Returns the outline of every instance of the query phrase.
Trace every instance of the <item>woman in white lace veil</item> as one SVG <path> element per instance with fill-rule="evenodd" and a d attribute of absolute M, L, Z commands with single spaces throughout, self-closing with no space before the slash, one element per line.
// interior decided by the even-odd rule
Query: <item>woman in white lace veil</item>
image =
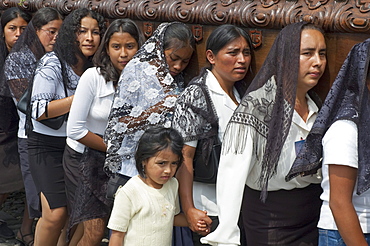
<path fill-rule="evenodd" d="M 107 153 L 105 165 L 105 170 L 108 174 L 117 173 L 124 175 L 128 178 L 138 174 L 135 165 L 134 155 L 137 142 L 147 127 L 151 125 L 157 125 L 170 126 L 173 114 L 174 104 L 177 97 L 184 87 L 184 78 L 182 73 L 188 64 L 194 50 L 195 41 L 190 30 L 185 24 L 177 22 L 171 23 L 162 23 L 139 50 L 134 57 L 127 65 L 123 71 L 119 81 L 104 138 L 107 145 Z"/>

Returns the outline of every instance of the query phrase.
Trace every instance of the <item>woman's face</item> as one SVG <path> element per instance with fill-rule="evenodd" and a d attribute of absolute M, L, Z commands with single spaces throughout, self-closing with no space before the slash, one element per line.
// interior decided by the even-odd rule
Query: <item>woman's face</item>
<path fill-rule="evenodd" d="M 206 50 L 206 56 L 208 60 L 212 66 L 212 72 L 220 83 L 235 83 L 235 82 L 243 79 L 246 75 L 248 71 L 252 57 L 251 56 L 251 51 L 249 45 L 244 37 L 238 37 L 225 45 L 216 55 L 210 50 Z"/>
<path fill-rule="evenodd" d="M 89 57 L 94 55 L 100 43 L 100 31 L 99 26 L 97 20 L 96 20 L 91 17 L 88 16 L 81 19 L 81 23 L 80 28 L 77 34 L 77 41 L 79 42 L 79 46 L 81 50 L 85 57 Z"/>
<path fill-rule="evenodd" d="M 5 26 L 3 32 L 4 30 L 4 35 L 5 41 L 8 51 L 10 51 L 19 37 L 25 29 L 28 23 L 21 17 L 18 17 L 8 22 Z"/>
<path fill-rule="evenodd" d="M 302 31 L 301 35 L 300 54 L 300 64 L 298 78 L 297 90 L 301 90 L 306 92 L 317 84 L 319 80 L 324 72 L 326 64 L 326 45 L 325 40 L 323 35 L 320 31 L 311 29 L 307 29 Z"/>
<path fill-rule="evenodd" d="M 166 49 L 164 52 L 166 59 L 167 64 L 168 64 L 171 76 L 174 77 L 180 74 L 187 66 L 193 53 L 193 49 L 190 47 L 184 47 L 179 49 L 173 48 Z"/>
<path fill-rule="evenodd" d="M 62 24 L 62 20 L 52 20 L 38 30 L 36 32 L 37 35 L 46 52 L 49 52 L 53 50 L 54 46 L 58 33 L 59 30 Z"/>
<path fill-rule="evenodd" d="M 123 69 L 132 58 L 135 54 L 139 47 L 137 42 L 129 33 L 125 32 L 115 32 L 110 38 L 107 49 L 107 52 L 113 65 L 117 71 L 121 72 Z"/>

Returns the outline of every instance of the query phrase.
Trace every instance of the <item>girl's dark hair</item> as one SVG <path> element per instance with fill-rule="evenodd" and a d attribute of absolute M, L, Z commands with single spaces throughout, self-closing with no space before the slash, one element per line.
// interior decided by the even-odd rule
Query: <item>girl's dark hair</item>
<path fill-rule="evenodd" d="M 57 57 L 60 59 L 62 67 L 63 75 L 66 78 L 68 78 L 66 71 L 66 63 L 70 66 L 75 66 L 78 62 L 78 57 L 84 61 L 83 67 L 83 71 L 92 66 L 91 58 L 87 59 L 83 54 L 79 46 L 77 39 L 77 35 L 80 29 L 81 25 L 81 20 L 86 17 L 90 17 L 96 20 L 98 23 L 100 34 L 102 36 L 106 28 L 104 18 L 99 14 L 86 8 L 80 8 L 71 12 L 65 19 L 58 33 L 58 37 L 54 46 L 54 51 Z M 75 89 L 76 88 L 71 88 L 70 84 L 65 82 L 66 86 L 71 89 Z"/>
<path fill-rule="evenodd" d="M 31 19 L 32 18 L 31 15 L 23 11 L 16 7 L 12 7 L 4 11 L 2 15 L 1 16 L 1 26 L 3 30 L 6 25 L 6 24 L 12 20 L 17 18 L 20 17 L 26 21 L 28 23 Z"/>
<path fill-rule="evenodd" d="M 164 37 L 164 47 L 163 45 L 164 50 L 171 49 L 171 48 L 180 49 L 184 47 L 191 47 L 194 51 L 195 49 L 195 40 L 191 31 L 188 26 L 183 23 L 179 22 L 175 22 L 168 26 L 165 32 Z"/>
<path fill-rule="evenodd" d="M 115 33 L 127 33 L 131 35 L 135 39 L 138 44 L 139 49 L 144 42 L 144 37 L 142 31 L 138 27 L 132 20 L 128 19 L 115 19 L 110 25 L 102 38 L 101 43 L 95 55 L 94 56 L 93 61 L 96 66 L 100 68 L 100 72 L 106 81 L 113 81 L 114 85 L 116 85 L 120 76 L 120 72 L 115 69 L 113 65 L 107 52 L 111 36 Z"/>
<path fill-rule="evenodd" d="M 162 126 L 153 126 L 145 131 L 141 137 L 138 143 L 137 149 L 135 155 L 136 167 L 141 177 L 145 177 L 145 172 L 144 174 L 142 163 L 150 158 L 155 156 L 158 152 L 164 150 L 168 148 L 175 154 L 179 156 L 178 168 L 183 161 L 182 149 L 184 144 L 184 141 L 180 134 L 175 129 L 171 128 L 166 128 Z"/>
<path fill-rule="evenodd" d="M 31 21 L 32 21 L 33 26 L 37 32 L 38 29 L 39 30 L 45 25 L 52 21 L 57 20 L 63 20 L 63 16 L 54 8 L 49 7 L 45 7 L 38 10 L 33 17 Z"/>

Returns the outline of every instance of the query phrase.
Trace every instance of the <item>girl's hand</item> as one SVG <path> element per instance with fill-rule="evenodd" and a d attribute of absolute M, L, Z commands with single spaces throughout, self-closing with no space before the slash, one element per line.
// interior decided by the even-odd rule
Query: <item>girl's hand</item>
<path fill-rule="evenodd" d="M 204 232 L 208 234 L 210 232 L 211 226 L 212 225 L 207 225 L 207 223 L 203 220 L 198 220 L 197 225 L 199 233 L 200 232 Z"/>
<path fill-rule="evenodd" d="M 125 232 L 123 232 L 112 230 L 112 234 L 109 240 L 109 246 L 121 246 L 123 245 L 123 241 L 125 236 Z"/>

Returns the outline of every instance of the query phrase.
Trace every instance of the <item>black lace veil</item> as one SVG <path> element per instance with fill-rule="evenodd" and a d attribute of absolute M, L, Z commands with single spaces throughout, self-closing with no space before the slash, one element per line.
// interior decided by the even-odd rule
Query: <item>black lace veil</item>
<path fill-rule="evenodd" d="M 354 46 L 348 55 L 341 68 L 329 92 L 314 124 L 307 138 L 290 171 L 286 177 L 287 181 L 299 175 L 307 175 L 315 173 L 321 166 L 321 161 L 323 153 L 322 146 L 322 139 L 329 127 L 337 120 L 350 120 L 357 124 L 358 132 L 358 175 L 357 194 L 361 194 L 370 188 L 370 117 L 370 98 L 369 91 L 367 87 L 367 79 L 370 83 L 369 71 L 370 47 L 370 39 L 367 40 Z"/>

